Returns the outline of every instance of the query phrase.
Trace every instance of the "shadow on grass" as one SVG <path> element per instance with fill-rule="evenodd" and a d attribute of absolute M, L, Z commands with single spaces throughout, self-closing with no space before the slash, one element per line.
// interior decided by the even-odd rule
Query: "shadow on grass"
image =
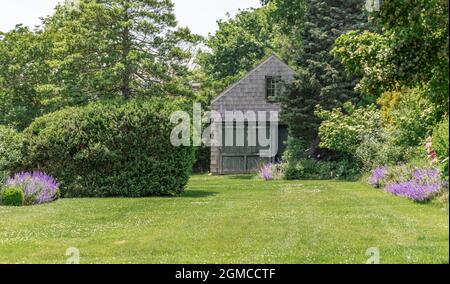
<path fill-rule="evenodd" d="M 255 177 L 257 176 L 249 174 L 251 175 L 237 175 L 225 176 L 229 179 L 242 180 L 251 180 L 255 179 Z"/>
<path fill-rule="evenodd" d="M 217 195 L 219 193 L 215 192 L 203 191 L 192 190 L 188 190 L 179 196 L 179 198 L 203 198 Z"/>

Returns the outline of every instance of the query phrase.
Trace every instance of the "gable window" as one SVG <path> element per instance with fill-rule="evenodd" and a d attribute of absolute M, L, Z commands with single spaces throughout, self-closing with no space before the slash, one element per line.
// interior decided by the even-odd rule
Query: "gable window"
<path fill-rule="evenodd" d="M 282 80 L 281 76 L 267 76 L 266 79 L 266 97 L 267 101 L 272 102 L 276 101 L 276 97 L 280 95 L 282 90 Z"/>

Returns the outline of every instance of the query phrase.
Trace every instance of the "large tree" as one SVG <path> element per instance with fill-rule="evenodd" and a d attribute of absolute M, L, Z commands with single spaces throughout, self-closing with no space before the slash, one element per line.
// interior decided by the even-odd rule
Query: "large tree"
<path fill-rule="evenodd" d="M 302 47 L 292 53 L 291 61 L 300 71 L 301 75 L 288 93 L 280 98 L 283 108 L 282 118 L 290 125 L 290 135 L 296 138 L 303 139 L 308 144 L 314 141 L 317 134 L 319 123 L 314 113 L 315 106 L 319 104 L 326 109 L 331 109 L 339 106 L 348 101 L 359 103 L 362 99 L 361 95 L 353 90 L 358 80 L 347 76 L 343 65 L 330 53 L 336 38 L 349 30 L 367 28 L 368 19 L 363 9 L 365 0 L 298 0 L 294 1 L 286 0 L 269 0 L 264 2 L 275 5 L 274 18 L 283 19 L 280 23 L 284 26 L 284 30 L 290 31 L 292 44 Z"/>
<path fill-rule="evenodd" d="M 233 18 L 218 21 L 219 30 L 205 41 L 209 50 L 199 55 L 199 62 L 202 68 L 203 72 L 214 80 L 224 81 L 224 84 L 229 83 L 244 73 L 248 71 L 257 63 L 269 54 L 277 49 L 277 36 L 278 34 L 276 24 L 269 17 L 270 7 L 265 7 L 261 8 L 245 10 L 241 11 Z"/>
<path fill-rule="evenodd" d="M 420 88 L 424 90 L 424 94 L 438 107 L 437 117 L 448 111 L 449 73 L 448 24 L 448 0 L 411 0 L 407 1 L 393 0 L 385 0 L 379 10 L 371 14 L 375 22 L 379 25 L 381 32 L 377 33 L 369 32 L 353 31 L 343 35 L 337 40 L 333 52 L 342 62 L 350 74 L 362 78 L 358 85 L 359 90 L 367 95 L 378 97 L 383 94 L 381 102 L 385 101 L 390 91 L 399 91 L 409 88 Z"/>
<path fill-rule="evenodd" d="M 49 51 L 50 43 L 43 38 L 42 32 L 38 30 L 32 31 L 22 25 L 17 25 L 13 30 L 7 33 L 0 33 L 0 124 L 13 126 L 11 127 L 24 128 L 35 117 L 40 115 L 45 108 L 52 108 L 56 100 L 51 94 L 49 90 L 48 76 L 50 68 L 47 62 Z"/>
<path fill-rule="evenodd" d="M 170 0 L 82 0 L 78 9 L 69 9 L 65 6 L 59 6 L 54 16 L 48 18 L 45 22 L 45 31 L 53 37 L 55 44 L 54 55 L 55 77 L 65 90 L 88 94 L 91 98 L 106 95 L 120 95 L 126 98 L 132 96 L 169 94 L 174 95 L 182 91 L 178 79 L 187 75 L 191 54 L 186 48 L 198 39 L 186 29 L 176 29 L 177 23 L 173 10 L 174 6 Z"/>
<path fill-rule="evenodd" d="M 0 42 L 0 123 L 13 125 L 20 129 L 25 127 L 36 117 L 69 105 L 79 105 L 104 98 L 119 96 L 126 98 L 138 96 L 163 95 L 192 95 L 189 80 L 189 66 L 192 59 L 191 49 L 198 41 L 200 37 L 192 35 L 188 29 L 179 29 L 173 12 L 174 6 L 170 0 L 80 0 L 80 6 L 57 5 L 54 15 L 44 18 L 42 26 L 34 31 L 20 26 L 8 33 L 1 35 Z"/>

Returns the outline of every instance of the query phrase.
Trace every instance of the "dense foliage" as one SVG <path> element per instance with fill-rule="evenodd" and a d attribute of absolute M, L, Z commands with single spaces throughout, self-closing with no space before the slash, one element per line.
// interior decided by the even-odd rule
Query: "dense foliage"
<path fill-rule="evenodd" d="M 272 51 L 276 50 L 277 42 L 277 29 L 275 24 L 270 17 L 270 7 L 264 7 L 262 8 L 245 10 L 241 11 L 233 18 L 218 21 L 219 30 L 205 41 L 210 51 L 199 55 L 199 62 L 202 67 L 203 72 L 215 80 L 226 80 L 227 84 L 239 76 L 253 68 L 256 63 L 260 61 Z"/>
<path fill-rule="evenodd" d="M 391 0 L 382 2 L 380 10 L 370 14 L 373 23 L 379 27 L 379 32 L 363 30 L 355 30 L 340 36 L 336 41 L 332 52 L 344 65 L 348 74 L 361 78 L 356 88 L 366 96 L 375 99 L 380 107 L 379 114 L 382 123 L 369 123 L 367 130 L 378 128 L 381 135 L 376 139 L 370 136 L 359 141 L 354 140 L 356 149 L 355 154 L 356 159 L 362 162 L 364 171 L 377 167 L 375 174 L 383 169 L 384 165 L 393 165 L 389 168 L 397 169 L 394 165 L 400 162 L 406 163 L 413 168 L 418 165 L 428 164 L 431 168 L 424 172 L 411 170 L 408 174 L 416 173 L 416 177 L 406 178 L 391 184 L 388 191 L 419 201 L 426 201 L 442 191 L 435 186 L 426 189 L 421 181 L 440 178 L 442 174 L 438 163 L 442 164 L 444 175 L 448 175 L 448 150 L 442 150 L 448 148 L 448 86 L 449 82 L 448 67 L 448 1 L 434 0 L 420 1 L 416 0 L 406 1 Z M 336 121 L 335 128 L 325 127 L 330 123 L 325 120 L 320 136 L 324 140 L 323 147 L 335 148 L 334 144 L 326 143 L 332 138 L 336 141 L 343 139 L 336 130 L 348 124 L 344 118 L 341 123 Z M 358 124 L 364 125 L 365 121 L 359 120 Z M 441 126 L 435 126 L 441 121 Z M 423 190 L 418 192 L 413 189 Z"/>
<path fill-rule="evenodd" d="M 319 108 L 316 113 L 319 118 L 323 121 L 319 129 L 319 133 L 321 140 L 321 147 L 347 154 L 354 154 L 362 141 L 368 137 L 379 140 L 381 135 L 381 121 L 379 113 L 374 105 L 363 108 L 357 108 L 349 102 L 345 104 L 343 109 L 338 108 L 331 111 L 327 111 Z"/>
<path fill-rule="evenodd" d="M 66 197 L 93 196 L 117 196 L 140 197 L 156 195 L 177 195 L 183 191 L 191 172 L 193 160 L 193 149 L 189 147 L 175 147 L 171 145 L 170 135 L 173 127 L 169 119 L 172 112 L 183 108 L 184 103 L 167 99 L 127 100 L 101 102 L 78 108 L 69 108 L 38 118 L 24 131 L 27 145 L 24 168 L 32 170 L 39 169 L 57 178 L 61 185 L 61 194 Z"/>
<path fill-rule="evenodd" d="M 279 9 L 274 12 L 276 17 L 284 17 L 284 25 L 298 26 L 293 34 L 298 35 L 292 41 L 300 41 L 301 45 L 298 50 L 294 52 L 295 58 L 288 60 L 300 70 L 298 81 L 286 95 L 279 98 L 283 108 L 282 117 L 290 127 L 290 135 L 299 139 L 304 139 L 309 148 L 311 144 L 314 152 L 317 143 L 318 127 L 320 122 L 314 114 L 314 110 L 317 104 L 328 110 L 339 106 L 348 101 L 358 103 L 362 101 L 361 95 L 354 91 L 355 79 L 347 76 L 343 66 L 330 52 L 333 46 L 335 39 L 343 33 L 356 28 L 362 28 L 367 26 L 367 19 L 363 10 L 364 1 L 343 1 L 305 0 L 302 5 L 297 1 L 288 1 L 278 0 L 273 2 Z M 293 17 L 294 9 L 298 14 L 303 16 L 302 21 Z"/>
<path fill-rule="evenodd" d="M 132 1 L 114 0 L 81 0 L 78 9 L 64 5 L 58 5 L 53 15 L 44 19 L 42 25 L 34 31 L 18 26 L 12 31 L 0 35 L 0 123 L 23 129 L 35 118 L 67 106 L 78 106 L 106 97 L 169 96 L 176 95 L 191 96 L 189 65 L 192 59 L 193 46 L 200 38 L 193 35 L 186 29 L 178 29 L 171 0 L 136 0 Z"/>
<path fill-rule="evenodd" d="M 48 63 L 49 46 L 41 31 L 32 32 L 28 28 L 18 25 L 15 29 L 5 34 L 0 33 L 0 125 L 8 125 L 22 129 L 27 126 L 34 117 L 38 117 L 45 112 L 50 112 L 58 103 L 59 99 L 48 91 L 49 81 L 48 77 L 50 70 Z"/>
<path fill-rule="evenodd" d="M 4 206 L 22 206 L 24 203 L 24 194 L 22 189 L 18 187 L 4 187 L 0 192 L 0 204 Z"/>
<path fill-rule="evenodd" d="M 441 123 L 436 126 L 433 132 L 432 141 L 432 148 L 436 153 L 438 161 L 441 163 L 444 173 L 448 179 L 449 173 L 449 120 L 447 116 Z"/>
<path fill-rule="evenodd" d="M 438 108 L 437 117 L 448 111 L 448 63 L 448 2 L 441 0 L 413 0 L 407 1 L 395 0 L 383 1 L 380 11 L 372 14 L 374 21 L 381 29 L 382 33 L 373 33 L 366 31 L 353 31 L 340 37 L 337 41 L 333 52 L 346 67 L 347 72 L 362 78 L 357 88 L 367 95 L 378 97 L 384 92 L 394 90 L 404 86 L 413 88 L 420 87 L 424 89 L 426 95 Z"/>
<path fill-rule="evenodd" d="M 16 167 L 21 163 L 23 158 L 22 153 L 24 141 L 22 135 L 15 130 L 11 128 L 5 127 L 0 125 L 0 184 L 2 184 L 3 180 L 10 174 L 10 170 Z"/>
<path fill-rule="evenodd" d="M 355 164 L 351 159 L 342 159 L 338 161 L 327 161 L 312 159 L 299 159 L 301 160 L 290 161 L 284 165 L 283 171 L 284 173 L 284 177 L 289 180 L 308 179 L 335 179 L 350 180 L 359 178 L 359 173 Z"/>

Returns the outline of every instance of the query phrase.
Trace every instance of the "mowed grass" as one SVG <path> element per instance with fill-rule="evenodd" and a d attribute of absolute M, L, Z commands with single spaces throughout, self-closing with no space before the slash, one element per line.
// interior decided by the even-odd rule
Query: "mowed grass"
<path fill-rule="evenodd" d="M 0 263 L 66 263 L 66 249 L 73 246 L 79 249 L 81 263 L 292 263 L 365 263 L 369 257 L 365 255 L 368 248 L 379 248 L 382 263 L 449 263 L 449 221 L 447 211 L 434 204 L 416 204 L 371 188 L 360 182 L 316 181 L 282 181 L 264 182 L 251 176 L 231 176 L 223 177 L 193 176 L 183 197 L 171 198 L 116 199 L 64 199 L 52 204 L 23 208 L 0 207 Z"/>

